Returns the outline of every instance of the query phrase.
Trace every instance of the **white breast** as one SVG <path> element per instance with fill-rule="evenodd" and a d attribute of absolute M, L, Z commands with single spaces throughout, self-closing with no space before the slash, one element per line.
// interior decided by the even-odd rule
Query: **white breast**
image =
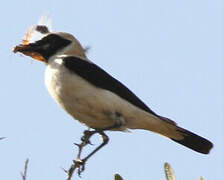
<path fill-rule="evenodd" d="M 63 64 L 63 61 L 60 59 L 55 59 L 50 62 L 47 66 L 45 73 L 45 83 L 48 90 L 51 95 L 61 107 L 65 110 L 72 116 L 76 119 L 90 127 L 97 128 L 103 128 L 108 127 L 114 124 L 114 119 L 112 119 L 111 112 L 116 110 L 117 104 L 114 99 L 113 94 L 108 91 L 100 89 L 96 87 L 89 83 L 85 80 L 74 73 L 69 71 Z"/>

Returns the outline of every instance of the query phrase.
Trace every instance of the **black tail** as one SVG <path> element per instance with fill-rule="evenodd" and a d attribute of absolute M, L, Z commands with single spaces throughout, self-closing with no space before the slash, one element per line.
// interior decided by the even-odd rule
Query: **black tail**
<path fill-rule="evenodd" d="M 207 154 L 208 154 L 213 146 L 213 144 L 208 140 L 189 131 L 182 128 L 178 127 L 177 131 L 182 135 L 183 135 L 184 138 L 180 140 L 178 140 L 171 138 L 174 141 L 191 149 L 200 153 Z"/>

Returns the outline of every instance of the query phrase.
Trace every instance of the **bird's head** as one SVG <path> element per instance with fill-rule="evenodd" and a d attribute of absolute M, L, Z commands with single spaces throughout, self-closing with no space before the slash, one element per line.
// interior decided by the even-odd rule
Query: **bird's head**
<path fill-rule="evenodd" d="M 85 51 L 84 49 L 76 38 L 71 35 L 72 34 L 61 32 L 54 32 L 52 33 L 48 33 L 41 39 L 32 43 L 28 43 L 17 45 L 19 46 L 14 47 L 13 51 L 14 53 L 19 52 L 23 54 L 31 57 L 37 60 L 47 63 L 50 57 L 57 55 L 69 55 L 78 56 L 84 58 L 86 58 Z"/>

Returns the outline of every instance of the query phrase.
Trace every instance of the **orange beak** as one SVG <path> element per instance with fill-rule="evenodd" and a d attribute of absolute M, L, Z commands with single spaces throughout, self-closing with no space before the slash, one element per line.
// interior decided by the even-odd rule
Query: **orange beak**
<path fill-rule="evenodd" d="M 37 60 L 39 61 L 46 62 L 46 60 L 41 54 L 37 52 L 37 48 L 36 47 L 31 45 L 32 43 L 28 44 L 21 44 L 17 46 L 16 45 L 13 49 L 14 54 L 15 53 L 19 52 L 25 55 L 32 57 L 32 58 Z"/>

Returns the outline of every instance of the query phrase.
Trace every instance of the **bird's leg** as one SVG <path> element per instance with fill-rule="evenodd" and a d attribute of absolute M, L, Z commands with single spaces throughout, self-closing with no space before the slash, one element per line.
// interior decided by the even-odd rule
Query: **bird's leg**
<path fill-rule="evenodd" d="M 104 146 L 108 143 L 109 139 L 107 135 L 102 131 L 90 131 L 94 133 L 92 135 L 96 133 L 100 134 L 103 140 L 103 142 L 89 154 L 84 158 L 82 159 L 80 159 L 80 153 L 82 149 L 85 146 L 83 146 L 80 148 L 79 149 L 78 157 L 77 158 L 74 162 L 77 166 L 78 170 L 78 175 L 80 175 L 85 169 L 85 164 L 88 159 Z"/>
<path fill-rule="evenodd" d="M 79 149 L 78 154 L 76 160 L 73 160 L 73 163 L 69 169 L 70 170 L 65 170 L 65 171 L 67 174 L 67 180 L 71 180 L 71 178 L 75 169 L 78 169 L 78 175 L 80 176 L 81 173 L 84 169 L 84 164 L 80 157 L 84 146 L 88 145 L 86 144 L 91 144 L 90 141 L 90 137 L 96 133 L 97 133 L 97 131 L 93 131 L 87 130 L 85 132 L 84 130 L 84 134 L 81 138 L 81 141 L 83 141 L 79 144 L 75 143 L 75 145 L 77 145 Z"/>
<path fill-rule="evenodd" d="M 88 130 L 84 131 L 84 134 L 81 139 L 82 143 L 78 144 L 74 144 L 77 145 L 79 149 L 78 154 L 76 160 L 74 160 L 74 164 L 78 169 L 78 173 L 80 176 L 81 172 L 83 172 L 85 168 L 85 164 L 88 159 L 100 149 L 105 145 L 107 144 L 109 139 L 107 135 L 102 131 L 97 130 L 91 131 Z M 90 137 L 95 134 L 98 133 L 102 136 L 103 141 L 101 145 L 100 145 L 95 149 L 88 155 L 85 158 L 81 159 L 81 154 L 84 146 L 88 145 L 86 144 L 91 144 L 90 141 Z"/>
<path fill-rule="evenodd" d="M 76 160 L 73 161 L 74 163 L 70 169 L 73 172 L 77 167 L 78 171 L 78 175 L 80 176 L 81 174 L 85 169 L 85 165 L 86 161 L 98 151 L 104 146 L 108 143 L 109 139 L 109 138 L 104 132 L 104 131 L 109 130 L 115 129 L 120 127 L 123 125 L 121 121 L 115 121 L 117 122 L 113 125 L 109 127 L 101 129 L 96 129 L 92 131 L 88 130 L 84 131 L 84 134 L 81 139 L 82 143 L 80 144 L 75 144 L 77 145 L 79 149 L 78 154 Z M 89 154 L 84 158 L 83 159 L 79 158 L 81 157 L 81 153 L 83 149 L 83 147 L 87 145 L 87 144 L 91 144 L 90 139 L 92 135 L 96 134 L 97 133 L 102 137 L 103 141 L 103 142 L 97 147 Z"/>
<path fill-rule="evenodd" d="M 120 123 L 120 121 L 117 121 L 115 124 L 106 128 L 103 128 L 103 129 L 95 129 L 96 130 L 90 131 L 90 130 L 86 130 L 84 131 L 84 135 L 81 138 L 82 143 L 81 144 L 74 144 L 78 146 L 79 149 L 79 151 L 77 156 L 76 161 L 80 161 L 80 156 L 81 156 L 81 153 L 84 146 L 86 146 L 87 144 L 91 144 L 90 139 L 92 135 L 94 135 L 94 134 L 99 133 L 102 136 L 102 139 L 103 139 L 103 143 L 101 144 L 103 148 L 104 145 L 107 144 L 109 139 L 108 137 L 105 138 L 105 137 L 103 137 L 104 136 L 107 136 L 103 131 L 106 131 L 106 130 L 112 130 L 112 129 L 118 128 L 122 126 L 122 123 Z M 106 139 L 108 139 L 107 142 L 105 144 L 104 143 L 106 141 Z M 88 158 L 84 158 L 84 159 L 88 159 L 89 157 Z M 101 148 L 100 146 L 99 146 L 100 147 L 99 149 Z M 103 146 L 102 144 L 104 144 Z M 88 156 L 90 155 L 91 153 Z M 96 148 L 97 149 L 97 148 Z M 94 153 L 93 153 L 94 154 Z"/>
<path fill-rule="evenodd" d="M 98 132 L 101 136 L 103 140 L 103 142 L 89 154 L 83 159 L 81 160 L 84 162 L 85 162 L 94 154 L 104 146 L 108 143 L 109 139 L 109 137 L 102 131 L 100 132 Z"/>
<path fill-rule="evenodd" d="M 79 149 L 77 157 L 75 161 L 81 161 L 80 159 L 81 153 L 83 149 L 83 147 L 87 145 L 87 144 L 91 144 L 90 140 L 91 136 L 95 134 L 96 133 L 98 132 L 96 131 L 85 130 L 84 133 L 85 134 L 81 137 L 81 141 L 83 141 L 79 144 L 74 143 L 76 144 L 74 145 L 77 145 Z"/>

